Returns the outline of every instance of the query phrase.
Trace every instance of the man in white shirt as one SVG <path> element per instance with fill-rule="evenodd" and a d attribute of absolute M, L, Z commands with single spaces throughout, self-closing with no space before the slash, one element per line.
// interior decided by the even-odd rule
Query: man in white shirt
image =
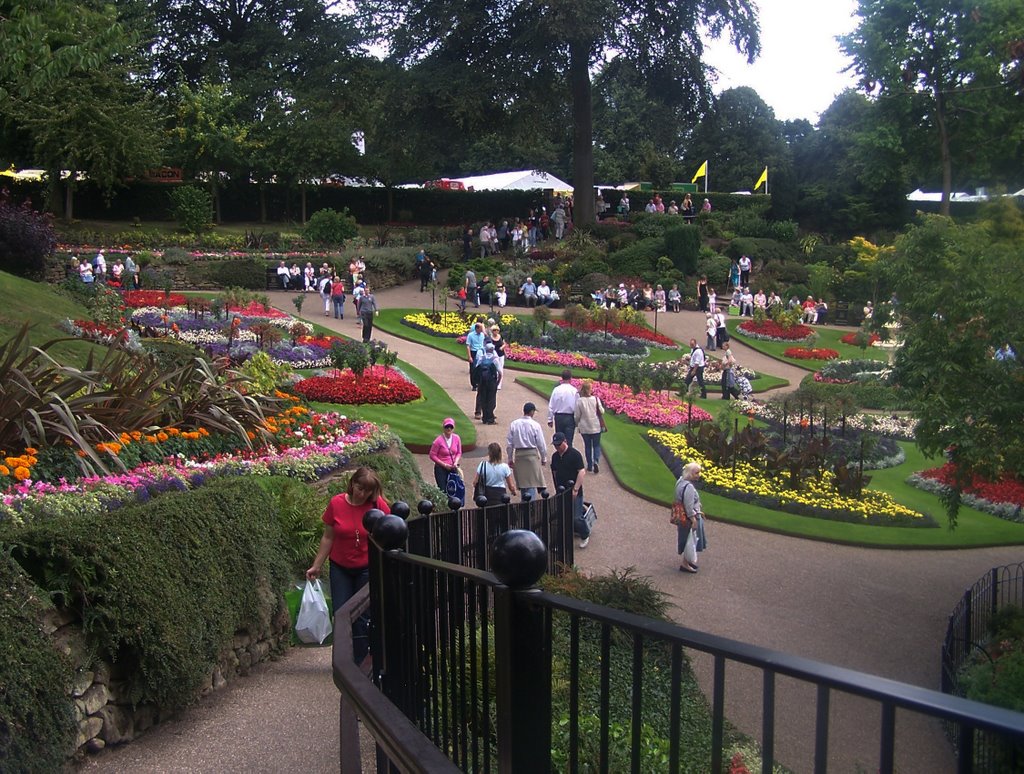
<path fill-rule="evenodd" d="M 706 363 L 706 358 L 703 349 L 698 346 L 696 339 L 691 338 L 689 342 L 691 349 L 689 370 L 683 382 L 688 389 L 694 378 L 696 379 L 701 391 L 701 398 L 706 399 L 707 395 L 706 387 L 704 379 L 704 374 Z"/>
<path fill-rule="evenodd" d="M 290 273 L 285 261 L 280 261 L 277 271 L 278 280 L 282 290 L 289 290 Z"/>
<path fill-rule="evenodd" d="M 537 289 L 537 298 L 540 303 L 550 307 L 554 300 L 552 296 L 552 289 L 547 284 L 545 280 L 541 280 L 540 284 Z"/>
<path fill-rule="evenodd" d="M 566 436 L 568 443 L 572 447 L 575 431 L 575 421 L 574 414 L 579 391 L 571 383 L 572 373 L 570 369 L 564 369 L 561 375 L 561 381 L 553 390 L 549 400 L 548 425 Z"/>
<path fill-rule="evenodd" d="M 542 469 L 547 463 L 547 448 L 545 444 L 542 426 L 533 418 L 537 408 L 534 403 L 528 402 L 524 405 L 523 416 L 511 422 L 506 441 L 506 449 L 508 461 L 514 472 L 517 487 L 524 501 L 535 498 L 538 487 L 545 486 Z"/>

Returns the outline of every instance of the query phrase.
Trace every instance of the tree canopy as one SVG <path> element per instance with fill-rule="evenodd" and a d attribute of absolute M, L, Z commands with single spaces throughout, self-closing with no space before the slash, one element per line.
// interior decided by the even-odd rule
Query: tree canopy
<path fill-rule="evenodd" d="M 593 129 L 591 69 L 600 61 L 620 57 L 633 64 L 649 83 L 658 84 L 664 92 L 676 95 L 676 102 L 708 103 L 710 87 L 703 59 L 705 33 L 716 39 L 724 35 L 752 62 L 759 50 L 759 32 L 754 4 L 748 0 L 700 0 L 686 5 L 649 3 L 644 0 L 624 0 L 611 4 L 589 0 L 566 0 L 560 3 L 452 2 L 445 0 L 368 0 L 360 5 L 369 35 L 387 43 L 394 60 L 408 64 L 425 60 L 462 61 L 470 67 L 475 79 L 466 85 L 473 99 L 486 103 L 503 82 L 520 90 L 541 90 L 553 101 L 567 97 L 572 107 L 573 185 L 580 191 L 593 189 Z M 576 219 L 582 223 L 594 220 L 593 196 L 576 197 Z"/>

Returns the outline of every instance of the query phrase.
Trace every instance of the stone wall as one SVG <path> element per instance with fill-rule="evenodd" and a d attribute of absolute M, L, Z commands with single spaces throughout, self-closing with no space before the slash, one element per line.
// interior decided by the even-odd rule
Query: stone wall
<path fill-rule="evenodd" d="M 43 624 L 59 650 L 71 661 L 75 674 L 72 692 L 79 731 L 74 753 L 78 755 L 97 752 L 106 746 L 129 742 L 172 713 L 152 704 L 134 704 L 130 696 L 130 682 L 122 667 L 91 656 L 79 622 L 71 612 L 58 610 L 50 613 Z M 246 675 L 251 667 L 265 660 L 274 658 L 289 646 L 291 631 L 287 608 L 283 607 L 265 632 L 237 632 L 200 689 L 197 699 L 223 687 L 235 676 Z"/>

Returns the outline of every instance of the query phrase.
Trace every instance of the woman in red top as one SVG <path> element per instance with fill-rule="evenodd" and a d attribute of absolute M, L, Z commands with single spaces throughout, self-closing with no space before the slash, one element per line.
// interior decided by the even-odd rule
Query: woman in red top
<path fill-rule="evenodd" d="M 382 495 L 380 481 L 375 471 L 361 466 L 351 477 L 347 491 L 332 498 L 322 517 L 325 526 L 319 549 L 312 565 L 306 572 L 307 580 L 319 578 L 324 561 L 330 556 L 330 583 L 333 614 L 368 582 L 368 534 L 363 524 L 363 517 L 367 511 L 377 507 L 386 514 L 391 510 Z M 363 616 L 352 624 L 353 648 L 354 661 L 361 663 L 368 651 L 368 617 Z"/>

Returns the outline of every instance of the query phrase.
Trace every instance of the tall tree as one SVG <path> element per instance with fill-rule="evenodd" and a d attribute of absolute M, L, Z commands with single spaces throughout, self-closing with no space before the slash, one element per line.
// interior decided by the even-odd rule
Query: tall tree
<path fill-rule="evenodd" d="M 694 170 L 707 159 L 712 186 L 718 191 L 739 190 L 751 190 L 765 165 L 770 168 L 770 181 L 776 172 L 780 174 L 792 167 L 790 153 L 783 134 L 783 124 L 775 118 L 774 112 L 751 87 L 738 87 L 725 90 L 716 99 L 712 108 L 696 127 L 686 146 L 686 168 Z"/>
<path fill-rule="evenodd" d="M 1024 262 L 1024 219 L 1012 200 L 1005 198 L 990 207 L 980 222 L 961 226 L 941 216 L 928 216 L 899 239 L 883 266 L 899 298 L 898 311 L 905 343 L 896 353 L 895 374 L 898 382 L 912 398 L 918 423 L 916 442 L 926 454 L 948 453 L 958 469 L 957 487 L 947 504 L 954 523 L 961 490 L 978 473 L 995 480 L 1003 474 L 1024 475 L 1024 437 L 1016 429 L 1024 412 L 1024 370 L 1019 360 L 1000 360 L 994 351 L 1009 343 L 1018 349 L 1024 338 L 1024 319 L 1019 312 L 1019 298 L 1013 283 L 992 279 L 1015 276 Z"/>
<path fill-rule="evenodd" d="M 516 92 L 545 90 L 555 100 L 565 83 L 572 108 L 573 183 L 576 191 L 588 193 L 576 197 L 575 216 L 580 223 L 594 221 L 593 174 L 593 113 L 591 71 L 602 59 L 620 57 L 631 62 L 644 77 L 705 101 L 711 96 L 703 57 L 705 33 L 715 38 L 728 34 L 732 43 L 752 61 L 760 47 L 755 8 L 751 0 L 698 0 L 690 4 L 652 3 L 642 0 L 620 0 L 614 4 L 596 0 L 529 3 L 486 0 L 369 0 L 359 5 L 370 34 L 387 41 L 392 57 L 405 64 L 430 57 L 466 62 L 480 87 L 472 90 L 474 100 L 503 83 L 515 86 Z"/>
<path fill-rule="evenodd" d="M 933 168 L 941 171 L 942 213 L 948 216 L 954 166 L 975 168 L 984 174 L 995 173 L 991 158 L 1001 156 L 1008 137 L 1021 144 L 1019 109 L 1015 105 L 1021 89 L 1020 72 L 1024 34 L 1024 5 L 1016 0 L 990 0 L 984 4 L 943 0 L 859 0 L 858 13 L 860 20 L 854 32 L 839 39 L 844 52 L 853 59 L 852 69 L 860 76 L 865 89 L 885 103 L 891 102 L 917 126 L 928 129 L 933 139 Z M 1018 177 L 1022 170 L 1018 167 L 1013 173 Z"/>

